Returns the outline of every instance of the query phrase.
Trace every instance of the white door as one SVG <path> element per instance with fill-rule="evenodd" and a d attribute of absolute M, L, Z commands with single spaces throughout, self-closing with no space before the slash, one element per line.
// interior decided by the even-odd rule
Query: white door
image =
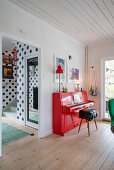
<path fill-rule="evenodd" d="M 104 89 L 105 93 L 104 100 L 104 119 L 106 119 L 110 120 L 110 117 L 108 109 L 108 101 L 112 98 L 114 98 L 114 60 L 105 60 L 104 65 L 105 63 L 105 69 L 104 74 L 105 72 L 104 81 Z"/>
<path fill-rule="evenodd" d="M 38 56 L 34 55 L 33 55 L 26 57 L 26 125 L 34 128 L 38 129 L 38 120 L 39 116 L 38 101 Z"/>

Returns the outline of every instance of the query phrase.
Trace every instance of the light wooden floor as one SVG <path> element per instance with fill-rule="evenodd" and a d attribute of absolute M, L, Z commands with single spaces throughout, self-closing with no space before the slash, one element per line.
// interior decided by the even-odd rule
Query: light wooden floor
<path fill-rule="evenodd" d="M 10 123 L 21 129 L 25 130 L 31 133 L 34 132 L 36 136 L 29 136 L 7 145 L 3 147 L 3 155 L 0 159 L 0 169 L 5 170 L 61 170 L 76 170 L 80 169 L 85 170 L 99 170 L 97 169 L 106 170 L 114 170 L 114 136 L 110 130 L 110 123 L 100 122 L 99 121 L 98 126 L 99 130 L 97 132 L 94 125 L 91 121 L 90 126 L 91 131 L 90 137 L 88 137 L 86 124 L 82 125 L 79 135 L 77 132 L 79 128 L 76 128 L 67 133 L 66 133 L 64 137 L 57 135 L 53 134 L 47 137 L 42 139 L 38 139 L 36 130 L 18 125 L 10 121 Z M 9 120 L 2 120 L 6 122 Z"/>

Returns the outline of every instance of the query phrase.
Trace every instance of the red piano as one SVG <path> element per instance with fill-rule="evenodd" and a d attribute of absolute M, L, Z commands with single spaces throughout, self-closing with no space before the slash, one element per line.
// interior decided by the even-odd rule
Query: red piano
<path fill-rule="evenodd" d="M 80 124 L 79 111 L 79 110 L 87 108 L 93 105 L 94 105 L 94 101 L 88 100 L 87 96 L 87 92 L 85 91 L 81 91 L 83 92 L 77 92 L 59 93 L 53 93 L 53 133 L 55 133 L 64 136 L 64 133 L 72 129 Z M 87 121 L 85 120 L 83 120 L 83 123 Z"/>

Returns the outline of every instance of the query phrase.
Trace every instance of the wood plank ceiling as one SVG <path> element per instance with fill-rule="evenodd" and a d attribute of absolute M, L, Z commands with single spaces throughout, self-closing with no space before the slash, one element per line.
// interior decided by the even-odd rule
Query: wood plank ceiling
<path fill-rule="evenodd" d="M 37 17 L 40 18 L 68 35 L 78 40 L 87 45 L 99 42 L 100 41 L 110 40 L 114 38 L 114 0 L 9 0 L 12 2 L 31 13 Z"/>

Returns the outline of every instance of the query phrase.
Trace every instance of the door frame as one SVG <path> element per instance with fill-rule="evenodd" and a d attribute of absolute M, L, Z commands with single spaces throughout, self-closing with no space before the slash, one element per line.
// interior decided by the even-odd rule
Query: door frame
<path fill-rule="evenodd" d="M 1 88 L 0 93 L 0 158 L 2 155 L 2 64 L 0 64 L 0 90 Z M 2 63 L 2 35 L 0 35 L 0 63 Z"/>
<path fill-rule="evenodd" d="M 114 60 L 114 56 L 109 56 L 111 57 L 105 57 L 101 59 L 101 120 L 111 121 L 109 120 L 111 119 L 105 118 L 105 110 L 106 106 L 105 99 L 105 61 L 112 60 Z"/>
<path fill-rule="evenodd" d="M 26 98 L 25 102 L 26 100 L 25 104 L 26 102 L 25 116 L 25 125 L 29 126 L 33 128 L 38 129 L 38 124 L 36 124 L 27 120 L 28 118 L 27 119 L 28 115 L 28 91 L 27 93 L 28 85 L 28 80 L 27 82 L 28 78 L 28 73 L 27 75 L 28 71 L 27 62 L 28 59 L 37 58 L 38 60 L 38 65 L 39 63 L 39 51 L 36 56 L 36 54 L 35 54 L 27 56 L 25 58 L 26 62 L 25 60 L 25 76 L 26 74 L 25 78 L 26 92 Z M 38 111 L 40 107 L 39 102 L 40 98 L 39 100 L 39 94 L 40 92 L 38 87 Z M 39 75 L 38 77 L 38 84 L 39 82 Z M 38 70 L 38 76 L 39 74 L 39 69 Z M 40 116 L 40 111 L 39 114 Z M 38 67 L 39 68 L 39 64 Z"/>
<path fill-rule="evenodd" d="M 40 115 L 39 115 L 38 132 L 38 138 L 42 138 L 43 134 L 42 135 L 43 131 L 43 46 L 40 44 L 33 42 L 35 41 L 25 40 L 27 38 L 21 38 L 18 36 L 14 36 L 14 35 L 3 32 L 0 32 L 0 39 L 1 43 L 0 50 L 0 60 L 2 63 L 2 38 L 5 37 L 11 39 L 15 40 L 13 41 L 18 41 L 23 43 L 28 44 L 35 47 L 39 49 L 39 83 L 40 81 L 39 86 L 39 93 L 40 91 L 39 98 L 40 98 L 39 103 L 39 109 Z M 0 113 L 0 158 L 2 155 L 2 111 Z M 0 84 L 1 90 L 2 88 L 2 65 L 0 65 Z M 1 107 L 0 107 L 2 110 L 2 90 L 0 92 L 0 105 Z M 25 122 L 24 123 L 25 125 Z"/>

